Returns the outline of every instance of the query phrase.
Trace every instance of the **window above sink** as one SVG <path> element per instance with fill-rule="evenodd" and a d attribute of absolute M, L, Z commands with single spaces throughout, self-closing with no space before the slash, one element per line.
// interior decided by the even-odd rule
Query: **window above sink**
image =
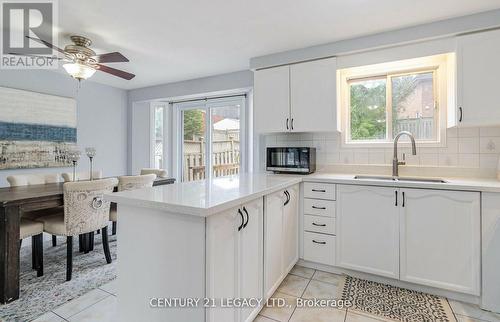
<path fill-rule="evenodd" d="M 455 54 L 443 54 L 420 58 L 342 69 L 338 71 L 339 81 L 339 102 L 341 110 L 342 145 L 346 147 L 389 147 L 397 133 L 401 131 L 408 131 L 412 133 L 420 146 L 445 146 L 446 142 L 447 115 L 446 111 L 449 102 L 454 102 L 454 97 L 450 97 L 454 83 L 453 79 Z"/>

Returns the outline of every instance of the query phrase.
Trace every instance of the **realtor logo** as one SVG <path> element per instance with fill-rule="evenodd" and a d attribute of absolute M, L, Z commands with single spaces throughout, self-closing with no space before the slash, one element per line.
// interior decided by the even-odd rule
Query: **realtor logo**
<path fill-rule="evenodd" d="M 52 49 L 38 42 L 28 38 L 27 36 L 40 39 L 56 45 L 57 38 L 54 28 L 57 18 L 56 6 L 57 4 L 55 0 L 36 1 L 25 1 L 1 0 L 1 21 L 2 29 L 1 68 L 8 69 L 46 69 L 57 68 L 57 60 L 52 58 L 53 54 Z"/>

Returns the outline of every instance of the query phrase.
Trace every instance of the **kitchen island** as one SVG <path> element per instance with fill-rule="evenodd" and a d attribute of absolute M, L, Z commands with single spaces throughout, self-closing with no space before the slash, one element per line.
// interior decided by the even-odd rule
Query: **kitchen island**
<path fill-rule="evenodd" d="M 117 203 L 118 215 L 118 311 L 120 321 L 186 321 L 193 322 L 210 321 L 219 322 L 252 321 L 261 309 L 263 299 L 271 295 L 298 260 L 298 187 L 301 177 L 258 174 L 240 174 L 242 175 L 115 193 L 105 196 L 109 200 Z M 236 299 L 256 299 L 251 303 L 230 303 Z M 264 234 L 273 242 L 264 250 Z M 263 265 L 265 257 L 270 264 L 265 272 Z M 264 220 L 269 230 L 264 232 Z M 267 213 L 264 219 L 264 203 Z"/>

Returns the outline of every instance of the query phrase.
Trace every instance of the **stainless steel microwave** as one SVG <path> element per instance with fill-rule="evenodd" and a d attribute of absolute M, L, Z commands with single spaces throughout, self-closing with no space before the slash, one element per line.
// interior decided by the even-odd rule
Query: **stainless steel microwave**
<path fill-rule="evenodd" d="M 315 172 L 316 168 L 316 149 L 309 147 L 269 147 L 267 150 L 266 170 L 275 172 L 276 173 L 286 173 L 309 174 Z"/>

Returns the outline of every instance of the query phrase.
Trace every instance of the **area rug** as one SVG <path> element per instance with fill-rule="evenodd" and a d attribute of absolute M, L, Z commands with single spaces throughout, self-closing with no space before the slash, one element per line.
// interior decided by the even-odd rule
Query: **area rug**
<path fill-rule="evenodd" d="M 29 239 L 25 239 L 21 248 L 20 277 L 20 298 L 14 302 L 0 306 L 0 321 L 27 322 L 63 304 L 107 283 L 116 278 L 115 268 L 116 260 L 116 236 L 109 236 L 110 251 L 114 262 L 107 265 L 102 245 L 101 235 L 95 235 L 94 250 L 86 254 L 78 252 L 78 238 L 74 238 L 73 265 L 72 281 L 66 282 L 66 238 L 59 238 L 57 247 L 52 247 L 49 235 L 44 241 L 44 276 L 36 278 L 36 270 L 31 270 L 31 247 Z"/>
<path fill-rule="evenodd" d="M 455 322 L 457 321 L 447 300 L 444 298 L 424 293 L 401 288 L 347 276 L 346 275 L 344 280 L 339 287 L 342 300 L 349 301 L 353 305 L 348 308 L 359 312 L 377 317 L 396 321 L 428 321 Z"/>

